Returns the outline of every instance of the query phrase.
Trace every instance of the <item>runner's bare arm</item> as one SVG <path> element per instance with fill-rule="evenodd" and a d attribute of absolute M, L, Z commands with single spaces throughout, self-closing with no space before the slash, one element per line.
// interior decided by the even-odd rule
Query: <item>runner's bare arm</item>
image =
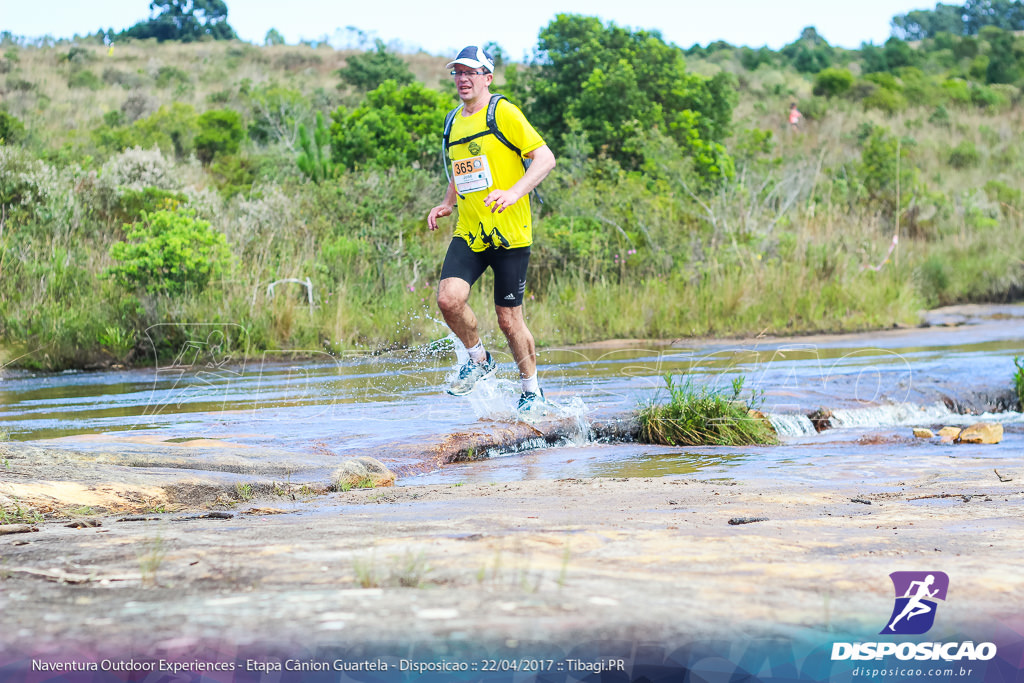
<path fill-rule="evenodd" d="M 429 213 L 427 219 L 429 229 L 432 231 L 438 229 L 437 220 L 439 217 L 443 217 L 451 215 L 457 200 L 457 194 L 453 183 L 449 183 L 443 202 L 439 205 L 432 208 Z"/>
<path fill-rule="evenodd" d="M 484 200 L 484 204 L 491 208 L 492 213 L 496 211 L 500 213 L 537 187 L 556 165 L 555 156 L 546 144 L 524 155 L 533 161 L 524 175 L 508 190 L 494 189 Z"/>

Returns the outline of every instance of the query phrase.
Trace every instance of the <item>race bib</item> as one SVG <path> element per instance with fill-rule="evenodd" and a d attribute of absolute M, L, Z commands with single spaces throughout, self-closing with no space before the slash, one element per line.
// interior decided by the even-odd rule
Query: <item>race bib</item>
<path fill-rule="evenodd" d="M 464 194 L 489 188 L 493 183 L 486 156 L 480 155 L 452 162 L 453 178 L 458 194 Z"/>

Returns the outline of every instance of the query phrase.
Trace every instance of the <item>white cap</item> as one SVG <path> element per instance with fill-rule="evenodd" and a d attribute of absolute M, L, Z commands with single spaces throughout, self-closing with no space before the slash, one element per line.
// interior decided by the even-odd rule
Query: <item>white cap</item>
<path fill-rule="evenodd" d="M 486 53 L 482 47 L 476 45 L 472 45 L 464 48 L 455 59 L 447 64 L 446 68 L 452 68 L 454 65 L 459 64 L 472 68 L 484 68 L 489 72 L 493 73 L 494 69 L 493 59 Z"/>

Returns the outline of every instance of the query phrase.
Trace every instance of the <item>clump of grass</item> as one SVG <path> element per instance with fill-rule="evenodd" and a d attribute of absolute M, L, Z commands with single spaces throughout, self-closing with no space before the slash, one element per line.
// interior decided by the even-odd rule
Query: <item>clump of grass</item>
<path fill-rule="evenodd" d="M 353 558 L 352 567 L 356 577 L 357 583 L 363 588 L 374 588 L 382 586 L 382 581 L 379 570 L 373 557 L 366 558 Z"/>
<path fill-rule="evenodd" d="M 1022 411 L 1024 408 L 1024 361 L 1019 357 L 1014 357 L 1014 362 L 1017 369 L 1014 378 L 1014 383 L 1019 405 Z"/>
<path fill-rule="evenodd" d="M 684 446 L 772 444 L 778 442 L 774 430 L 763 418 L 751 415 L 749 406 L 740 399 L 744 378 L 737 378 L 732 385 L 732 395 L 728 396 L 718 389 L 695 385 L 689 377 L 680 384 L 669 374 L 665 377 L 670 401 L 666 404 L 651 403 L 639 410 L 640 440 L 649 443 Z"/>
<path fill-rule="evenodd" d="M 393 565 L 391 575 L 391 581 L 399 586 L 404 587 L 416 588 L 421 587 L 427 574 L 432 571 L 422 552 L 417 553 L 407 550 L 403 556 L 392 558 Z"/>
<path fill-rule="evenodd" d="M 157 585 L 157 573 L 163 562 L 166 552 L 166 547 L 161 535 L 158 535 L 154 538 L 148 539 L 141 547 L 137 555 L 140 567 L 141 579 L 143 585 Z"/>
<path fill-rule="evenodd" d="M 0 507 L 0 524 L 37 524 L 45 520 L 42 515 L 36 510 L 29 508 L 23 508 L 14 500 L 14 510 L 6 510 Z"/>
<path fill-rule="evenodd" d="M 375 483 L 373 479 L 369 477 L 363 477 L 358 479 L 351 479 L 353 478 L 339 480 L 335 485 L 335 491 L 342 492 L 348 492 L 354 488 L 359 489 L 371 489 L 375 488 Z"/>

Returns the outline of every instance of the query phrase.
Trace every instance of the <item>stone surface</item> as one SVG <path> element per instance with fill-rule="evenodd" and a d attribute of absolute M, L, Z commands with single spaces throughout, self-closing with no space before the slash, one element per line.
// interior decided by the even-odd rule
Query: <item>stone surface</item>
<path fill-rule="evenodd" d="M 372 488 L 392 486 L 395 481 L 396 475 L 387 468 L 382 462 L 370 457 L 359 457 L 344 461 L 332 474 L 332 480 L 337 488 L 344 488 L 345 486 L 361 488 Z"/>
<path fill-rule="evenodd" d="M 807 415 L 817 432 L 821 432 L 829 429 L 832 427 L 831 420 L 833 412 L 824 408 L 819 408 L 819 409 Z"/>
<path fill-rule="evenodd" d="M 963 428 L 952 426 L 946 426 L 939 430 L 938 435 L 941 438 L 945 440 L 955 440 L 960 434 Z"/>
<path fill-rule="evenodd" d="M 913 435 L 918 438 L 929 439 L 934 438 L 935 434 L 929 429 L 925 428 L 913 428 Z"/>
<path fill-rule="evenodd" d="M 958 443 L 979 444 L 997 444 L 1002 440 L 1003 434 L 1003 426 L 999 423 L 977 423 L 968 427 L 961 432 L 957 440 Z"/>

